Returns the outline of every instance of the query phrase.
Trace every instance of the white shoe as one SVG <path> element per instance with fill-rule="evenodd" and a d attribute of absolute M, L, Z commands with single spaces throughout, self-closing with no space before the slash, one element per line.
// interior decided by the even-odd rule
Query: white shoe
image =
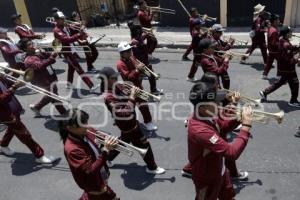
<path fill-rule="evenodd" d="M 41 116 L 40 111 L 41 110 L 36 109 L 34 104 L 30 104 L 29 106 L 32 111 L 33 113 L 34 111 L 35 116 Z"/>
<path fill-rule="evenodd" d="M 233 131 L 236 132 L 240 132 L 240 130 L 242 126 L 242 124 L 240 124 L 240 125 L 236 127 Z"/>
<path fill-rule="evenodd" d="M 248 179 L 248 175 L 249 175 L 247 171 L 239 171 L 239 173 L 238 177 L 231 177 L 232 180 L 244 180 Z"/>
<path fill-rule="evenodd" d="M 146 173 L 153 174 L 158 174 L 156 175 L 163 174 L 165 173 L 165 169 L 160 167 L 158 167 L 154 170 L 148 170 L 150 169 L 146 168 Z"/>
<path fill-rule="evenodd" d="M 189 172 L 187 172 L 183 170 L 181 172 L 182 176 L 188 177 L 192 177 L 192 174 Z"/>
<path fill-rule="evenodd" d="M 113 161 L 107 161 L 106 163 L 109 168 L 111 168 L 115 165 L 111 162 Z"/>
<path fill-rule="evenodd" d="M 8 156 L 11 156 L 15 154 L 15 152 L 11 149 L 8 147 L 1 147 L 0 149 L 0 153 L 1 151 L 4 155 Z"/>
<path fill-rule="evenodd" d="M 95 93 L 98 88 L 100 88 L 101 84 L 98 84 L 94 86 L 90 89 L 90 93 Z M 99 92 L 100 92 L 100 91 L 99 90 Z"/>
<path fill-rule="evenodd" d="M 46 157 L 45 155 L 39 158 L 36 158 L 35 162 L 42 164 L 50 164 L 54 162 L 54 161 L 58 159 L 52 156 L 50 156 Z"/>
<path fill-rule="evenodd" d="M 146 124 L 145 125 L 148 131 L 155 131 L 159 128 L 157 126 L 152 123 L 154 122 L 150 122 Z"/>
<path fill-rule="evenodd" d="M 196 77 L 191 78 L 187 77 L 186 80 L 190 82 L 194 82 L 198 80 L 194 78 Z"/>

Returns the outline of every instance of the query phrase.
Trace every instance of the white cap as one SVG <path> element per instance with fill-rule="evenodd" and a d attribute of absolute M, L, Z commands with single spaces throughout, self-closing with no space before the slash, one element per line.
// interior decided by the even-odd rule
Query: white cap
<path fill-rule="evenodd" d="M 124 41 L 122 42 L 120 42 L 118 46 L 118 52 L 121 52 L 126 51 L 132 48 L 132 47 L 128 42 Z"/>

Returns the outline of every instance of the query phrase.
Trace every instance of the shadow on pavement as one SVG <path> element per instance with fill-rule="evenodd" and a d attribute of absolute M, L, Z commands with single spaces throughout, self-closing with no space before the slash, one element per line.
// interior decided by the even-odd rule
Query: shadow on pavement
<path fill-rule="evenodd" d="M 111 168 L 114 169 L 124 169 L 124 171 L 121 175 L 122 180 L 123 179 L 125 187 L 126 187 L 133 190 L 139 190 L 139 191 L 143 190 L 152 184 L 158 182 L 162 182 L 169 181 L 172 183 L 174 183 L 176 179 L 174 176 L 170 178 L 158 178 L 154 176 L 156 175 L 148 174 L 146 172 L 146 167 L 144 166 L 138 166 L 137 163 L 132 163 L 130 164 L 116 164 Z"/>
<path fill-rule="evenodd" d="M 59 130 L 58 128 L 58 124 L 57 120 L 55 120 L 51 118 L 47 120 L 46 121 L 44 124 L 44 125 L 46 129 L 56 132 L 57 134 Z"/>
<path fill-rule="evenodd" d="M 263 184 L 261 180 L 259 179 L 255 180 L 257 181 L 233 181 L 234 191 L 235 189 L 236 194 L 239 194 L 241 190 L 248 186 L 257 185 L 262 186 Z"/>
<path fill-rule="evenodd" d="M 35 158 L 32 154 L 24 153 L 14 153 L 16 154 L 10 157 L 15 158 L 12 162 L 11 165 L 12 171 L 12 175 L 17 176 L 22 176 L 38 171 L 42 169 L 50 169 L 53 167 L 57 166 L 61 160 L 61 158 L 59 158 L 52 164 L 42 165 L 44 164 L 39 164 L 35 162 Z"/>
<path fill-rule="evenodd" d="M 292 107 L 288 105 L 288 101 L 280 100 L 269 100 L 265 103 L 276 103 L 278 105 L 279 109 L 284 111 L 286 113 L 292 112 L 298 110 L 300 110 L 300 108 Z"/>
<path fill-rule="evenodd" d="M 21 96 L 38 94 L 38 93 L 26 87 L 23 87 L 19 89 L 15 92 L 16 95 Z"/>
<path fill-rule="evenodd" d="M 67 70 L 61 69 L 55 69 L 55 72 L 57 75 L 62 74 Z"/>
<path fill-rule="evenodd" d="M 148 131 L 145 126 L 144 124 L 140 123 L 139 125 L 145 137 L 146 136 L 148 138 L 155 138 L 166 141 L 170 141 L 170 137 L 166 137 L 158 135 L 156 131 Z"/>

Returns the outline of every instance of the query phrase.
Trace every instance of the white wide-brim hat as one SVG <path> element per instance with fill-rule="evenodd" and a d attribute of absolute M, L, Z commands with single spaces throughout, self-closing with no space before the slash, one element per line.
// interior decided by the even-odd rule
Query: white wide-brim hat
<path fill-rule="evenodd" d="M 254 8 L 254 15 L 256 15 L 262 12 L 265 8 L 266 7 L 260 4 L 257 4 Z"/>

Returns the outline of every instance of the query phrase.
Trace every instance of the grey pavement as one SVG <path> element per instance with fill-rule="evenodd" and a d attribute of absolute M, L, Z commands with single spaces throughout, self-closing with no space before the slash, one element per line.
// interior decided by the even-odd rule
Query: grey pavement
<path fill-rule="evenodd" d="M 121 155 L 115 159 L 110 178 L 109 184 L 121 199 L 130 200 L 181 200 L 185 199 L 190 200 L 194 199 L 194 188 L 192 180 L 181 176 L 180 171 L 187 161 L 187 133 L 183 121 L 189 113 L 188 94 L 192 84 L 185 80 L 192 62 L 181 62 L 182 51 L 172 50 L 162 50 L 154 55 L 161 59 L 160 63 L 154 65 L 155 71 L 161 74 L 162 78 L 158 82 L 159 88 L 163 88 L 166 93 L 160 104 L 151 104 L 151 110 L 153 117 L 161 115 L 159 119 L 155 121 L 158 125 L 159 129 L 156 134 L 148 135 L 158 165 L 167 169 L 166 174 L 159 176 L 150 176 L 145 173 L 145 165 L 139 155 L 131 158 Z M 293 136 L 299 125 L 299 109 L 290 108 L 287 103 L 290 97 L 289 87 L 285 85 L 268 97 L 270 102 L 264 104 L 266 111 L 272 112 L 285 111 L 284 122 L 279 125 L 272 121 L 268 125 L 254 124 L 252 131 L 253 137 L 237 162 L 239 168 L 249 172 L 249 180 L 234 184 L 237 194 L 236 200 L 298 200 L 300 195 L 299 187 L 300 183 L 300 139 Z M 0 200 L 74 200 L 79 198 L 82 192 L 75 184 L 63 154 L 63 145 L 58 135 L 55 121 L 49 118 L 50 105 L 41 110 L 45 118 L 33 118 L 33 114 L 29 108 L 29 104 L 38 101 L 42 95 L 29 93 L 23 89 L 16 93 L 26 111 L 22 118 L 35 139 L 45 150 L 46 154 L 50 154 L 62 158 L 54 167 L 43 167 L 33 163 L 34 158 L 26 147 L 15 138 L 9 146 L 19 153 L 11 157 L 0 156 Z M 259 98 L 258 91 L 268 86 L 270 82 L 274 81 L 275 69 L 271 71 L 269 81 L 261 79 L 263 65 L 261 56 L 251 56 L 247 65 L 241 65 L 233 60 L 230 65 L 229 72 L 231 79 L 231 88 L 240 91 L 245 95 L 255 98 Z M 73 89 L 71 101 L 73 106 L 79 106 L 91 115 L 91 122 L 98 125 L 107 119 L 109 123 L 100 129 L 111 132 L 115 135 L 119 135 L 118 129 L 112 125 L 111 115 L 107 113 L 102 98 L 87 92 L 85 85 L 79 85 L 80 90 Z M 117 52 L 106 49 L 106 51 L 100 51 L 100 55 L 95 66 L 98 70 L 105 66 L 110 66 L 114 67 L 118 56 Z M 54 66 L 59 75 L 59 80 L 66 80 L 67 65 L 59 59 Z M 68 91 L 63 84 L 59 86 L 59 93 L 64 96 Z M 155 114 L 156 106 L 160 106 L 160 114 Z M 198 69 L 197 77 L 202 76 L 202 70 Z M 144 81 L 145 88 L 149 88 L 148 81 Z M 78 92 L 82 92 L 84 96 L 80 100 Z M 85 70 L 87 65 L 82 63 Z M 176 120 L 172 114 L 176 116 Z"/>
<path fill-rule="evenodd" d="M 191 39 L 188 28 L 163 27 L 154 27 L 154 33 L 158 39 L 159 47 L 163 47 L 175 49 L 178 48 L 186 48 L 190 45 Z M 96 37 L 103 33 L 107 36 L 100 40 L 97 44 L 98 47 L 107 47 L 111 46 L 114 47 L 118 45 L 122 41 L 130 41 L 130 32 L 128 28 L 123 24 L 120 28 L 113 26 L 94 28 L 89 28 L 87 31 L 91 37 Z M 234 28 L 228 28 L 224 35 L 227 36 L 231 36 L 238 40 L 248 41 L 248 45 L 240 45 L 238 44 L 233 47 L 236 48 L 246 48 L 251 44 L 251 40 L 249 36 L 249 28 L 242 27 L 240 28 L 236 27 Z M 46 37 L 49 44 L 53 39 L 53 34 L 49 28 L 36 28 L 35 31 L 39 33 L 45 33 L 47 37 Z M 9 32 L 9 36 L 16 41 L 20 38 L 13 32 Z M 299 38 L 293 38 L 293 44 L 299 44 L 300 40 Z M 299 28 L 295 28 L 295 35 L 300 36 Z"/>

